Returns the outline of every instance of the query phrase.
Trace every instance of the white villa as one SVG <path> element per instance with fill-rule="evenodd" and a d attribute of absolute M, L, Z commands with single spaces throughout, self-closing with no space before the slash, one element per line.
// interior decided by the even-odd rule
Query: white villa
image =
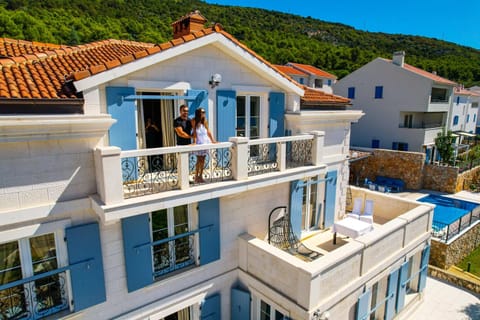
<path fill-rule="evenodd" d="M 216 25 L 205 27 L 206 19 L 196 10 L 173 23 L 174 39 L 162 44 L 107 40 L 73 47 L 0 38 L 0 110 L 0 313 L 2 319 L 243 319 L 390 319 L 404 317 L 423 299 L 429 255 L 433 209 L 431 205 L 349 186 L 349 145 L 379 139 L 382 147 L 398 140 L 416 149 L 429 143 L 427 136 L 445 123 L 453 86 L 412 72 L 379 58 L 367 67 L 400 77 L 402 86 L 390 84 L 376 76 L 369 85 L 384 86 L 383 96 L 409 97 L 400 110 L 392 111 L 357 99 L 372 95 L 372 87 L 347 83 L 358 75 L 352 74 L 339 84 L 340 92 L 356 86 L 353 109 L 348 99 L 326 93 L 312 93 Z M 173 124 L 181 104 L 187 104 L 191 114 L 200 106 L 206 110 L 209 126 L 217 140 L 217 144 L 175 146 Z M 398 137 L 384 138 L 382 128 L 363 131 L 371 134 L 359 140 L 351 134 L 351 123 L 358 123 L 364 107 L 378 109 L 373 118 L 383 120 L 384 130 L 393 130 Z M 203 184 L 192 181 L 198 151 L 207 152 Z M 154 148 L 146 142 L 145 123 L 150 118 L 162 131 Z M 373 213 L 367 221 L 346 216 L 348 212 L 363 213 L 368 202 Z M 425 133 L 422 141 L 404 133 L 409 130 Z M 401 90 L 414 81 L 416 95 Z M 365 123 L 372 122 L 369 109 Z"/>
<path fill-rule="evenodd" d="M 378 148 L 405 151 L 424 152 L 430 160 L 435 153 L 434 140 L 444 129 L 448 129 L 449 112 L 452 105 L 456 83 L 438 76 L 435 72 L 431 73 L 404 63 L 405 52 L 395 52 L 392 60 L 377 58 L 338 81 L 334 87 L 334 93 L 351 98 L 353 110 L 361 110 L 366 114 L 359 122 L 352 124 L 351 146 Z"/>
<path fill-rule="evenodd" d="M 320 69 L 310 65 L 303 64 L 297 63 L 289 62 L 285 65 L 275 65 L 275 67 L 289 76 L 299 83 L 304 85 L 310 88 L 314 88 L 323 91 L 327 93 L 333 93 L 333 86 L 337 80 L 336 76 L 332 74 Z"/>

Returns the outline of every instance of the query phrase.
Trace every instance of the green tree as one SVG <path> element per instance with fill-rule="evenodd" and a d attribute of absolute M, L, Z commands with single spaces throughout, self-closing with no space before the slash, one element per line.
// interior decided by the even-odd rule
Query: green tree
<path fill-rule="evenodd" d="M 442 133 L 438 133 L 437 137 L 435 140 L 435 144 L 436 148 L 440 155 L 441 159 L 441 163 L 452 165 L 454 164 L 454 153 L 455 147 L 454 149 L 455 138 L 450 130 L 446 134 L 444 129 Z"/>

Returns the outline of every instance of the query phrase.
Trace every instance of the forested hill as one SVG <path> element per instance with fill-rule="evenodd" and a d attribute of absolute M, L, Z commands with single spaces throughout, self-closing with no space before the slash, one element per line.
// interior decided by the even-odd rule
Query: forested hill
<path fill-rule="evenodd" d="M 212 5 L 198 0 L 0 0 L 0 37 L 73 45 L 113 38 L 158 43 L 169 41 L 172 35 L 171 23 L 191 11 L 198 9 L 211 23 L 218 22 L 231 34 L 268 60 L 276 64 L 283 64 L 289 61 L 310 64 L 342 77 L 377 57 L 391 58 L 393 51 L 406 50 L 406 62 L 428 71 L 436 71 L 439 75 L 467 86 L 480 85 L 480 50 L 430 38 L 411 36 L 364 32 L 342 24 L 329 23 L 312 18 L 259 9 Z"/>

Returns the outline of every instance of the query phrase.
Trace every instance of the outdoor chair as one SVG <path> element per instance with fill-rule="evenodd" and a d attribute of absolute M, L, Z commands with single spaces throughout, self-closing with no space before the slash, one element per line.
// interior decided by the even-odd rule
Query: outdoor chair
<path fill-rule="evenodd" d="M 359 219 L 359 218 L 361 214 L 362 205 L 363 199 L 359 197 L 354 199 L 353 207 L 352 212 L 348 213 L 347 216 L 350 217 L 354 218 Z"/>
<path fill-rule="evenodd" d="M 370 199 L 369 199 L 365 201 L 365 208 L 363 212 L 360 216 L 359 219 L 362 221 L 367 222 L 371 224 L 373 224 L 373 211 L 374 201 Z"/>

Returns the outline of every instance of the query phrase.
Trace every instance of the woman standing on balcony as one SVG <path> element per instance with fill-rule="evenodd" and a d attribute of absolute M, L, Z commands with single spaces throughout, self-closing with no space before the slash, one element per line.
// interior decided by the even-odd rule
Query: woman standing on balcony
<path fill-rule="evenodd" d="M 216 143 L 211 132 L 208 127 L 207 121 L 205 115 L 205 111 L 203 108 L 195 109 L 195 117 L 192 122 L 193 132 L 193 144 L 203 144 Z M 202 176 L 205 164 L 205 158 L 208 152 L 207 150 L 196 151 L 197 158 L 195 174 L 195 182 L 199 183 L 203 183 L 204 181 Z"/>

